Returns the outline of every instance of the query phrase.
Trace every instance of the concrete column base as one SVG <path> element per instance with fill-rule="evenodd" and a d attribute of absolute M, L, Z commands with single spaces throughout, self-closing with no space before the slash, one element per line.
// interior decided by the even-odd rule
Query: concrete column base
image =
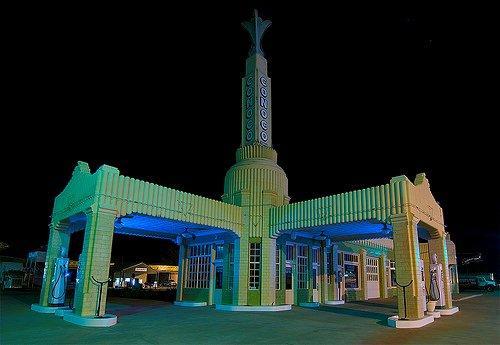
<path fill-rule="evenodd" d="M 442 315 L 443 315 L 447 316 L 452 315 L 458 312 L 459 310 L 459 308 L 457 307 L 452 307 L 454 308 L 446 309 L 435 309 Z"/>
<path fill-rule="evenodd" d="M 250 306 L 228 305 L 224 305 L 218 304 L 215 306 L 216 310 L 225 311 L 232 311 L 239 312 L 237 311 L 246 312 L 273 312 L 286 311 L 291 310 L 291 305 L 264 306 Z"/>
<path fill-rule="evenodd" d="M 309 308 L 316 308 L 320 306 L 320 303 L 318 302 L 303 302 L 299 304 L 299 306 Z"/>
<path fill-rule="evenodd" d="M 64 309 L 69 309 L 69 306 L 42 306 L 38 304 L 32 304 L 31 306 L 31 310 L 41 313 L 49 313 L 53 314 L 57 311 L 55 310 Z"/>
<path fill-rule="evenodd" d="M 102 317 L 85 317 L 77 315 L 73 313 L 68 313 L 63 316 L 63 320 L 77 325 L 88 327 L 109 327 L 115 325 L 117 322 L 117 316 L 110 314 L 106 314 Z"/>
<path fill-rule="evenodd" d="M 174 301 L 174 305 L 178 306 L 189 307 L 200 307 L 207 306 L 207 302 L 202 302 L 184 301 Z"/>
<path fill-rule="evenodd" d="M 440 318 L 441 316 L 440 312 L 439 311 L 435 311 L 431 312 L 430 311 L 426 311 L 425 314 L 428 315 L 433 316 L 436 320 L 436 318 Z"/>
<path fill-rule="evenodd" d="M 425 315 L 422 319 L 414 320 L 400 320 L 398 316 L 397 315 L 388 318 L 387 321 L 388 326 L 396 328 L 419 328 L 434 322 L 434 318 L 432 315 L 426 316 Z"/>
<path fill-rule="evenodd" d="M 58 316 L 63 317 L 65 315 L 73 312 L 73 309 L 68 308 L 70 307 L 64 309 L 62 308 L 55 311 L 55 315 Z"/>
<path fill-rule="evenodd" d="M 334 305 L 340 305 L 345 304 L 345 301 L 343 300 L 332 300 L 330 301 L 326 301 L 322 304 L 329 306 Z"/>

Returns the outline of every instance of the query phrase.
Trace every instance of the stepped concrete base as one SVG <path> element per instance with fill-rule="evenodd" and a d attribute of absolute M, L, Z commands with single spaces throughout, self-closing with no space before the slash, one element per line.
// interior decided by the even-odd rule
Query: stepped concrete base
<path fill-rule="evenodd" d="M 329 306 L 334 305 L 340 305 L 345 304 L 345 301 L 343 300 L 332 300 L 330 301 L 326 301 L 322 304 Z"/>
<path fill-rule="evenodd" d="M 58 316 L 63 317 L 65 315 L 73 312 L 73 309 L 71 309 L 68 307 L 69 308 L 65 309 L 62 308 L 55 311 L 55 315 Z"/>
<path fill-rule="evenodd" d="M 429 312 L 431 311 L 426 311 L 425 314 L 428 315 L 433 316 L 436 320 L 436 318 L 440 318 L 441 316 L 440 312 L 435 310 L 436 311 Z"/>
<path fill-rule="evenodd" d="M 414 320 L 400 320 L 398 316 L 397 315 L 395 316 L 389 317 L 387 320 L 388 326 L 396 328 L 419 328 L 434 322 L 434 318 L 432 315 L 426 316 L 425 315 L 422 319 Z"/>
<path fill-rule="evenodd" d="M 63 320 L 77 325 L 88 327 L 109 327 L 115 325 L 117 322 L 117 316 L 110 314 L 106 314 L 102 317 L 98 318 L 99 317 L 85 317 L 77 315 L 73 313 L 68 313 L 63 316 Z"/>
<path fill-rule="evenodd" d="M 174 301 L 174 305 L 178 306 L 191 307 L 200 307 L 207 306 L 207 302 L 202 302 L 184 301 Z"/>
<path fill-rule="evenodd" d="M 216 306 L 216 310 L 224 311 L 245 312 L 273 312 L 286 311 L 291 310 L 291 305 L 266 306 L 247 306 L 229 305 L 225 305 L 217 304 Z"/>
<path fill-rule="evenodd" d="M 300 305 L 298 306 L 309 308 L 316 308 L 320 306 L 319 302 L 303 302 L 298 304 Z"/>
<path fill-rule="evenodd" d="M 452 315 L 458 312 L 459 310 L 459 308 L 457 307 L 452 307 L 454 308 L 446 309 L 435 309 L 442 315 L 447 316 Z"/>
<path fill-rule="evenodd" d="M 31 310 L 41 313 L 51 313 L 53 314 L 57 311 L 55 310 L 63 309 L 67 309 L 70 307 L 68 306 L 42 306 L 38 304 L 32 304 L 31 306 Z"/>

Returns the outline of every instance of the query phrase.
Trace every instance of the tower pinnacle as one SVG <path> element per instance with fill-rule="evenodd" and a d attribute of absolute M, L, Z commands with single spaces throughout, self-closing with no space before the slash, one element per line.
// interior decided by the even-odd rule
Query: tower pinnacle
<path fill-rule="evenodd" d="M 242 146 L 255 145 L 262 145 L 272 147 L 271 132 L 271 80 L 267 74 L 267 62 L 264 56 L 261 45 L 262 36 L 267 29 L 271 25 L 271 21 L 260 18 L 256 9 L 254 12 L 254 18 L 250 21 L 243 22 L 242 25 L 249 33 L 252 41 L 252 45 L 249 56 L 246 61 L 246 75 L 242 80 Z"/>
<path fill-rule="evenodd" d="M 264 55 L 261 45 L 261 41 L 263 36 L 265 32 L 271 25 L 271 20 L 264 20 L 260 18 L 256 9 L 254 11 L 254 17 L 251 21 L 243 22 L 242 25 L 251 37 L 252 42 L 252 46 L 249 52 L 249 56 L 256 54 Z"/>

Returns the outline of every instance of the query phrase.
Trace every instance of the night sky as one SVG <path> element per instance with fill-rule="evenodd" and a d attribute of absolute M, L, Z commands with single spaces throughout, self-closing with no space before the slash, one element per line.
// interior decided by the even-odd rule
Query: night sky
<path fill-rule="evenodd" d="M 235 151 L 240 142 L 241 79 L 250 42 L 239 22 L 251 18 L 253 6 L 274 23 L 263 40 L 273 87 L 273 142 L 280 164 L 288 175 L 291 202 L 387 183 L 391 177 L 403 174 L 413 180 L 417 173 L 426 172 L 434 196 L 444 209 L 447 228 L 461 253 L 482 253 L 486 260 L 485 270 L 498 272 L 500 237 L 498 171 L 498 136 L 494 136 L 492 100 L 498 96 L 490 85 L 492 58 L 488 51 L 488 40 L 475 14 L 463 9 L 465 17 L 452 12 L 385 6 L 340 5 L 329 8 L 246 4 L 198 6 L 187 4 L 160 8 L 60 8 L 27 9 L 25 22 L 18 23 L 12 45 L 14 82 L 10 85 L 16 101 L 12 109 L 13 125 L 2 128 L 5 136 L 13 129 L 14 137 L 4 144 L 4 198 L 10 206 L 9 226 L 4 226 L 0 238 L 12 246 L 1 254 L 25 257 L 27 252 L 46 244 L 53 199 L 64 188 L 78 159 L 89 163 L 93 172 L 102 164 L 116 166 L 122 174 L 215 199 L 222 197 L 224 174 L 235 161 Z M 141 239 L 115 235 L 112 260 L 176 263 L 177 248 L 167 241 Z M 82 232 L 73 236 L 70 256 L 77 258 L 82 244 Z"/>

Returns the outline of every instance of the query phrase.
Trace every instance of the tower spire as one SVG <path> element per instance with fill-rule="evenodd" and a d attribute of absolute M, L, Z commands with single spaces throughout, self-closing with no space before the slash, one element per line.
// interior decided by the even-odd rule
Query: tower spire
<path fill-rule="evenodd" d="M 257 144 L 271 147 L 271 80 L 267 74 L 267 63 L 261 45 L 262 37 L 271 24 L 271 20 L 263 20 L 258 14 L 257 10 L 254 10 L 254 17 L 249 21 L 243 22 L 242 25 L 249 34 L 252 42 L 252 45 L 246 63 L 246 75 L 242 80 L 242 146 L 252 145 Z"/>
<path fill-rule="evenodd" d="M 249 52 L 249 56 L 256 54 L 264 55 L 261 44 L 262 38 L 265 32 L 271 25 L 271 20 L 264 20 L 259 17 L 257 9 L 254 9 L 254 18 L 250 21 L 243 22 L 242 25 L 249 34 L 253 43 Z"/>

